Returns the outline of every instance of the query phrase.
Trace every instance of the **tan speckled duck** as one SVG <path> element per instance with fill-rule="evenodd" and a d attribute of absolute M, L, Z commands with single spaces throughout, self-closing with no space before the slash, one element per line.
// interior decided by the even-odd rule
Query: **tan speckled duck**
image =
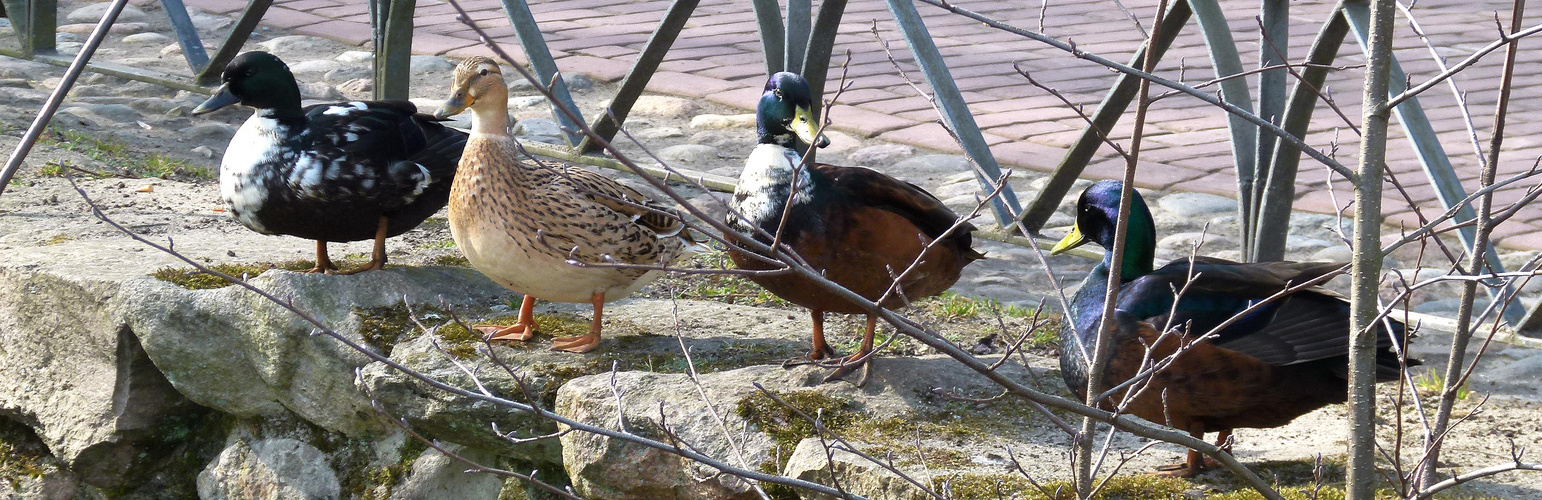
<path fill-rule="evenodd" d="M 603 304 L 625 297 L 660 276 L 660 270 L 572 265 L 566 261 L 663 266 L 698 247 L 675 210 L 656 204 L 637 191 L 595 173 L 575 167 L 540 165 L 525 159 L 507 130 L 507 87 L 497 63 L 481 56 L 463 60 L 454 73 L 453 95 L 438 113 L 441 118 L 471 108 L 473 131 L 467 143 L 450 193 L 449 220 L 454 240 L 473 266 L 500 284 L 524 295 L 517 324 L 510 326 L 480 325 L 475 328 L 499 340 L 529 340 L 537 327 L 532 317 L 534 299 L 594 305 L 593 319 L 589 335 L 554 339 L 553 349 L 578 353 L 588 352 L 599 345 Z"/>

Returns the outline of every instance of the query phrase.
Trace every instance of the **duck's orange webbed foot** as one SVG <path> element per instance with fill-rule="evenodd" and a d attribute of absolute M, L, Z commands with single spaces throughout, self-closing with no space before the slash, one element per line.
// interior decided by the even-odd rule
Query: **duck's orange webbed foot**
<path fill-rule="evenodd" d="M 807 354 L 794 357 L 788 359 L 782 363 L 782 368 L 789 368 L 802 365 L 811 364 L 822 364 L 833 358 L 838 358 L 841 356 L 833 349 L 827 345 L 820 349 L 816 348 Z"/>
<path fill-rule="evenodd" d="M 553 340 L 553 350 L 575 353 L 585 353 L 593 350 L 599 345 L 600 339 L 598 335 L 587 335 L 568 337 L 561 337 Z"/>
<path fill-rule="evenodd" d="M 843 379 L 848 375 L 860 371 L 858 379 L 854 384 L 858 387 L 863 387 L 869 379 L 871 366 L 871 351 L 865 353 L 859 352 L 839 359 L 834 362 L 821 364 L 824 366 L 836 368 L 821 381 L 826 382 Z"/>
<path fill-rule="evenodd" d="M 536 325 L 532 323 L 528 324 L 521 323 L 513 325 L 474 325 L 471 327 L 482 333 L 483 336 L 490 336 L 487 340 L 502 340 L 527 341 L 533 338 L 536 329 Z"/>
<path fill-rule="evenodd" d="M 594 312 L 590 331 L 587 335 L 557 338 L 553 340 L 553 350 L 575 353 L 585 353 L 593 350 L 600 344 L 600 334 L 602 327 L 602 322 L 604 295 L 601 291 L 592 294 L 591 301 Z"/>

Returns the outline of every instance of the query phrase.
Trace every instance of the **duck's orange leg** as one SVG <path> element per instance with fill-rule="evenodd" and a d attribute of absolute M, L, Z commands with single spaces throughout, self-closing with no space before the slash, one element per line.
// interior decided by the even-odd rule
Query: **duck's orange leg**
<path fill-rule="evenodd" d="M 1219 431 L 1215 444 L 1228 454 L 1232 454 L 1232 432 L 1229 428 Z M 1219 467 L 1220 463 L 1209 457 L 1203 457 L 1203 466 L 1208 468 Z"/>
<path fill-rule="evenodd" d="M 795 357 L 787 360 L 782 364 L 784 368 L 806 364 L 810 364 L 831 357 L 839 356 L 826 342 L 823 330 L 824 311 L 819 309 L 811 309 L 812 329 L 812 349 L 807 355 Z"/>
<path fill-rule="evenodd" d="M 387 259 L 385 251 L 385 242 L 388 232 L 388 218 L 384 216 L 380 216 L 378 223 L 377 230 L 374 240 L 374 245 L 372 253 L 372 260 L 362 267 L 353 270 L 337 273 L 340 274 L 349 275 L 372 270 L 383 269 Z"/>
<path fill-rule="evenodd" d="M 1206 464 L 1202 454 L 1195 450 L 1189 449 L 1186 455 L 1185 461 L 1181 463 L 1159 466 L 1153 474 L 1157 476 L 1187 478 L 1195 476 L 1204 471 Z M 1203 439 L 1202 427 L 1197 427 L 1189 432 L 1197 439 Z M 1221 435 L 1223 441 L 1230 435 L 1228 430 Z"/>
<path fill-rule="evenodd" d="M 325 273 L 331 271 L 335 271 L 339 268 L 330 260 L 327 250 L 327 241 L 316 240 L 316 262 L 313 268 L 304 272 L 309 273 Z"/>
<path fill-rule="evenodd" d="M 871 356 L 873 349 L 877 318 L 873 315 L 867 315 L 867 324 L 863 339 L 857 352 L 840 359 L 836 370 L 824 378 L 824 382 L 840 379 L 860 369 L 861 373 L 856 384 L 859 388 L 865 384 L 870 374 Z"/>
<path fill-rule="evenodd" d="M 485 335 L 491 335 L 490 340 L 503 340 L 526 341 L 532 338 L 537 326 L 533 318 L 534 296 L 525 295 L 522 302 L 516 324 L 507 326 L 501 325 L 473 325 L 473 328 Z"/>
<path fill-rule="evenodd" d="M 591 326 L 590 333 L 582 336 L 557 338 L 553 340 L 553 350 L 565 351 L 575 353 L 583 353 L 591 351 L 599 345 L 602 320 L 602 314 L 604 299 L 604 293 L 594 293 L 591 298 L 593 309 L 593 319 Z"/>

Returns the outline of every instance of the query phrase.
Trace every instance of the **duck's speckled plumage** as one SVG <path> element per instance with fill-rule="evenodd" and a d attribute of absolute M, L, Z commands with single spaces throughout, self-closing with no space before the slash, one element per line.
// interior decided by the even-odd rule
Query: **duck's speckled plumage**
<path fill-rule="evenodd" d="M 449 198 L 449 221 L 455 241 L 474 267 L 505 287 L 526 295 L 519 325 L 497 337 L 525 340 L 536 327 L 529 313 L 533 297 L 558 302 L 592 303 L 596 309 L 590 336 L 557 340 L 557 348 L 582 353 L 598 344 L 601 304 L 627 296 L 658 277 L 660 271 L 636 268 L 570 265 L 569 259 L 584 263 L 664 266 L 697 247 L 676 210 L 654 203 L 639 192 L 616 181 L 577 167 L 535 163 L 519 150 L 518 144 L 506 133 L 507 89 L 497 65 L 487 58 L 475 57 L 465 60 L 456 70 L 455 93 L 440 115 L 470 107 L 473 112 L 473 131 L 467 145 Z"/>
<path fill-rule="evenodd" d="M 194 112 L 207 113 L 238 102 L 257 110 L 237 131 L 221 161 L 220 192 L 235 220 L 260 233 L 290 235 L 318 241 L 318 261 L 326 261 L 324 243 L 379 239 L 407 232 L 444 206 L 467 134 L 443 126 L 407 101 L 359 101 L 301 106 L 297 85 L 286 65 L 271 54 L 250 51 L 235 58 L 223 73 L 224 87 Z M 384 264 L 383 251 L 376 254 L 377 264 Z M 318 262 L 318 270 L 325 270 L 325 262 Z"/>

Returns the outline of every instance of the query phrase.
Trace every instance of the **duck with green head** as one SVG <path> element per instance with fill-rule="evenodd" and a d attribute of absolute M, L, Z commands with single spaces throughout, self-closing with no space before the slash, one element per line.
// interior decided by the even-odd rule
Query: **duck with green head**
<path fill-rule="evenodd" d="M 386 261 L 384 239 L 410 231 L 445 205 L 467 134 L 445 127 L 404 100 L 342 102 L 302 107 L 300 90 L 289 68 L 275 55 L 253 51 L 236 56 L 222 73 L 223 85 L 206 101 L 192 111 L 196 115 L 209 113 L 237 103 L 256 110 L 237 131 L 223 156 L 220 171 L 220 191 L 233 218 L 259 233 L 289 235 L 316 240 L 317 263 L 312 272 L 331 272 L 337 269 L 328 256 L 326 243 L 374 239 L 373 261 L 349 273 L 382 268 Z"/>
<path fill-rule="evenodd" d="M 1217 444 L 1229 450 L 1231 429 L 1279 427 L 1312 410 L 1346 400 L 1349 338 L 1349 306 L 1344 297 L 1319 286 L 1306 287 L 1265 302 L 1286 289 L 1339 272 L 1343 264 L 1282 262 L 1240 263 L 1208 257 L 1182 258 L 1153 270 L 1156 233 L 1151 213 L 1138 192 L 1133 192 L 1124 259 L 1114 264 L 1111 251 L 1095 266 L 1070 301 L 1073 323 L 1061 327 L 1060 362 L 1065 384 L 1080 397 L 1085 397 L 1091 352 L 1103 322 L 1114 322 L 1106 370 L 1099 386 L 1107 390 L 1139 375 L 1145 362 L 1173 357 L 1173 362 L 1149 378 L 1149 384 L 1132 396 L 1125 388 L 1100 403 L 1107 410 L 1129 397 L 1123 412 L 1201 436 L 1208 432 L 1219 432 Z M 1101 181 L 1088 188 L 1078 201 L 1074 229 L 1051 250 L 1054 255 L 1089 242 L 1112 249 L 1122 186 L 1119 181 Z M 1396 380 L 1404 368 L 1419 362 L 1400 358 L 1405 332 L 1404 324 L 1388 318 L 1378 331 L 1377 381 Z M 1121 283 L 1113 317 L 1102 317 L 1109 272 L 1118 266 Z M 1206 465 L 1192 449 L 1183 463 L 1162 468 L 1163 474 L 1185 476 L 1197 475 Z"/>
<path fill-rule="evenodd" d="M 818 134 L 812 113 L 813 99 L 806 80 L 796 74 L 783 72 L 771 76 L 757 105 L 759 143 L 750 154 L 736 188 L 727 222 L 735 231 L 729 239 L 753 240 L 769 245 L 774 241 L 796 253 L 823 276 L 867 299 L 891 309 L 945 291 L 957 281 L 965 265 L 984 256 L 971 248 L 972 225 L 966 222 L 948 233 L 959 217 L 924 189 L 868 168 L 838 166 L 815 163 L 803 167 L 803 151 L 829 142 Z M 789 361 L 787 365 L 820 362 L 838 368 L 825 379 L 834 380 L 861 369 L 860 385 L 866 381 L 877 318 L 859 305 L 793 273 L 753 275 L 749 278 L 779 297 L 811 310 L 813 347 L 809 354 Z M 867 314 L 866 329 L 858 352 L 841 358 L 827 343 L 822 330 L 825 312 Z M 736 245 L 730 245 L 729 256 L 740 268 L 763 270 L 781 267 Z M 900 278 L 898 290 L 889 294 L 893 274 L 903 273 L 921 255 L 919 266 Z"/>

